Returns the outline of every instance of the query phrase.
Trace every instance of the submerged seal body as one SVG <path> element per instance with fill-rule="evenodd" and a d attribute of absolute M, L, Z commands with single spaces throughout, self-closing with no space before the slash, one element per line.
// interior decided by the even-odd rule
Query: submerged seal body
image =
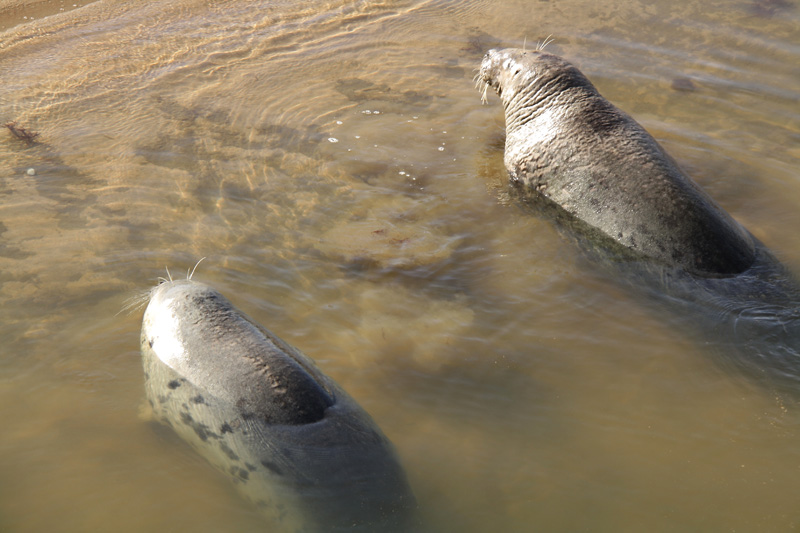
<path fill-rule="evenodd" d="M 496 90 L 505 108 L 506 130 L 505 163 L 513 184 L 524 193 L 540 196 L 556 204 L 576 218 L 635 253 L 668 265 L 679 266 L 695 275 L 722 276 L 740 273 L 752 265 L 756 256 L 754 239 L 686 175 L 643 127 L 604 98 L 578 69 L 559 57 L 545 52 L 506 49 L 489 51 L 484 57 L 478 77 L 479 82 Z"/>
<path fill-rule="evenodd" d="M 636 293 L 673 311 L 682 328 L 692 331 L 725 361 L 743 367 L 751 376 L 768 376 L 772 383 L 797 393 L 800 389 L 800 287 L 795 278 L 770 251 L 721 208 L 686 175 L 643 127 L 600 95 L 590 81 L 570 63 L 544 51 L 490 50 L 484 57 L 477 79 L 485 94 L 489 87 L 495 88 L 505 108 L 506 138 L 504 161 L 514 188 L 524 197 L 533 199 L 565 226 L 600 267 L 618 283 L 631 286 Z"/>
<path fill-rule="evenodd" d="M 312 360 L 248 318 L 212 287 L 190 280 L 164 282 L 153 290 L 142 322 L 141 343 L 147 396 L 156 416 L 172 428 L 210 462 L 231 477 L 243 494 L 286 531 L 410 531 L 416 522 L 414 498 L 392 446 L 366 412 L 350 396 L 316 368 Z"/>

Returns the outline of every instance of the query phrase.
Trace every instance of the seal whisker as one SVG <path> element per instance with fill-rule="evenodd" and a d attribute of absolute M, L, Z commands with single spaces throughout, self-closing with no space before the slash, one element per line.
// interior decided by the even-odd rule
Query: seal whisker
<path fill-rule="evenodd" d="M 191 280 L 197 267 L 206 257 L 203 257 L 199 260 L 198 260 L 194 267 L 190 270 L 192 271 L 190 273 L 187 269 L 187 280 Z"/>
<path fill-rule="evenodd" d="M 123 306 L 114 316 L 118 316 L 123 313 L 129 316 L 129 315 L 142 309 L 149 301 L 153 288 L 139 290 L 134 294 L 125 300 Z"/>
<path fill-rule="evenodd" d="M 173 282 L 173 280 L 170 273 L 168 269 L 168 267 L 165 267 L 168 279 L 169 279 L 169 282 Z"/>
<path fill-rule="evenodd" d="M 537 43 L 537 47 L 536 50 L 539 51 L 543 51 L 546 46 L 551 43 L 555 39 L 552 39 L 552 34 L 549 34 L 541 43 Z"/>

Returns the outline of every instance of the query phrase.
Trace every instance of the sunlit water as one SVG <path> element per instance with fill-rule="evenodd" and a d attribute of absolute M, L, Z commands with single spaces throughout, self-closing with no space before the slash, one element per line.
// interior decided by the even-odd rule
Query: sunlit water
<path fill-rule="evenodd" d="M 507 199 L 502 161 L 503 115 L 497 97 L 483 107 L 471 80 L 486 48 L 529 45 L 552 35 L 550 50 L 576 62 L 608 98 L 637 118 L 708 192 L 796 272 L 800 271 L 800 10 L 795 1 L 658 2 L 519 1 L 182 2 L 97 2 L 29 20 L 10 13 L 0 36 L 0 119 L 40 133 L 33 145 L 0 130 L 0 417 L 0 531 L 260 531 L 263 521 L 226 480 L 173 435 L 138 416 L 144 393 L 138 339 L 142 308 L 119 312 L 169 268 L 177 278 L 204 256 L 195 278 L 215 286 L 243 310 L 312 357 L 368 410 L 399 451 L 427 524 L 435 531 L 786 531 L 800 526 L 800 404 L 725 368 L 668 318 L 602 278 L 549 221 Z"/>

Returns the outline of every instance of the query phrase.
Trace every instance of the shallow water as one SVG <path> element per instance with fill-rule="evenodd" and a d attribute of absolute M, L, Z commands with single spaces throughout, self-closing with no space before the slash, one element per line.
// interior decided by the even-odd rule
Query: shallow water
<path fill-rule="evenodd" d="M 502 161 L 503 112 L 496 97 L 483 107 L 471 80 L 486 48 L 530 45 L 552 34 L 548 49 L 575 62 L 608 98 L 639 120 L 712 196 L 792 268 L 800 273 L 800 92 L 800 9 L 796 2 L 753 1 L 701 2 L 472 1 L 182 2 L 98 2 L 30 20 L 15 18 L 0 35 L 0 119 L 40 133 L 31 146 L 0 130 L 0 338 L 4 347 L 0 363 L 0 531 L 259 531 L 264 524 L 232 486 L 172 434 L 139 418 L 144 384 L 138 347 L 141 308 L 119 312 L 169 268 L 177 278 L 204 256 L 195 277 L 213 285 L 251 316 L 308 354 L 370 412 L 398 450 L 427 522 L 435 531 L 787 531 L 800 525 L 800 405 L 728 370 L 663 316 L 602 278 L 548 222 L 507 199 Z"/>

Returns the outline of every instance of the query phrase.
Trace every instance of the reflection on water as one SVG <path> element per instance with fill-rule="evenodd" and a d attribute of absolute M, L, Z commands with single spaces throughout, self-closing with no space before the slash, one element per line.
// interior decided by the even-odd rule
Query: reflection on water
<path fill-rule="evenodd" d="M 798 61 L 799 11 L 793 3 L 752 0 L 712 8 L 706 3 L 469 1 L 183 2 L 98 2 L 44 18 L 9 23 L 0 35 L 0 122 L 15 121 L 41 135 L 30 145 L 0 130 L 0 340 L 0 404 L 6 424 L 0 442 L 0 529 L 7 531 L 261 530 L 260 518 L 218 474 L 169 433 L 142 422 L 136 413 L 144 395 L 138 344 L 140 311 L 117 314 L 126 300 L 154 283 L 168 265 L 174 273 L 208 256 L 195 275 L 313 358 L 366 408 L 397 447 L 426 518 L 435 531 L 790 529 L 800 521 L 797 505 L 800 423 L 796 399 L 778 397 L 714 363 L 703 348 L 596 274 L 549 223 L 506 199 L 502 161 L 502 112 L 496 99 L 483 107 L 471 81 L 483 52 L 491 46 L 520 46 L 552 34 L 551 50 L 572 59 L 608 97 L 643 123 L 710 194 L 794 269 L 800 272 Z"/>

